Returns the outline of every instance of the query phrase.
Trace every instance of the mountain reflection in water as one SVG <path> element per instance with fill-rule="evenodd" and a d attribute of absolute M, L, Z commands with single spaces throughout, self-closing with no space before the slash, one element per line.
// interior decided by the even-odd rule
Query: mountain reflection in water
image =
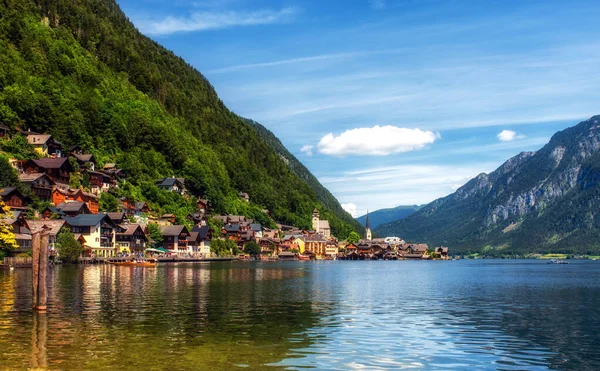
<path fill-rule="evenodd" d="M 167 264 L 149 269 L 108 266 L 64 266 L 51 268 L 48 313 L 35 315 L 31 309 L 31 270 L 0 271 L 0 359 L 7 368 L 94 369 L 122 369 L 135 368 L 180 370 L 204 369 L 228 370 L 236 366 L 254 369 L 300 368 L 335 369 L 456 369 L 479 368 L 514 370 L 558 369 L 563 370 L 600 369 L 600 279 L 600 263 L 583 261 L 563 266 L 547 265 L 540 261 L 460 261 L 454 262 L 336 261 L 326 262 Z"/>

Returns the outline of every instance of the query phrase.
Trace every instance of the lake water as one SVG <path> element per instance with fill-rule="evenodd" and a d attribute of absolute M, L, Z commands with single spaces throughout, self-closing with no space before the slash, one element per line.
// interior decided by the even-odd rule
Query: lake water
<path fill-rule="evenodd" d="M 489 261 L 339 261 L 317 262 L 165 264 L 155 268 L 137 268 L 106 266 L 65 266 L 52 268 L 50 277 L 49 308 L 46 314 L 34 314 L 31 309 L 31 270 L 0 271 L 0 369 L 48 368 L 65 370 L 124 369 L 174 370 L 287 369 L 307 368 L 349 370 L 417 369 L 600 370 L 600 262 L 577 261 L 567 265 L 549 265 L 542 261 Z"/>

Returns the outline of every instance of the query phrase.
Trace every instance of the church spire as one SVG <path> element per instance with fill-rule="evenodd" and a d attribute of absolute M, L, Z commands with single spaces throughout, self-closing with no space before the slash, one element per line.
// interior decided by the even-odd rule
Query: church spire
<path fill-rule="evenodd" d="M 372 235 L 370 227 L 369 216 L 368 210 L 367 210 L 365 226 L 365 240 L 370 241 L 372 240 Z"/>

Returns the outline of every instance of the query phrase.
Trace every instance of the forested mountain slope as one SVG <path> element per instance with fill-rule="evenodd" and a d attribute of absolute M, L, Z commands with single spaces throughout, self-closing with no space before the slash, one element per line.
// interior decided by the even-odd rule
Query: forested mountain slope
<path fill-rule="evenodd" d="M 309 229 L 312 210 L 316 207 L 330 219 L 333 231 L 342 239 L 353 228 L 348 216 L 334 199 L 319 201 L 318 194 L 323 191 L 296 174 L 275 150 L 260 137 L 255 128 L 234 114 L 225 107 L 208 81 L 197 71 L 180 58 L 137 31 L 113 0 L 5 0 L 0 3 L 0 122 L 11 127 L 51 133 L 67 147 L 77 144 L 94 154 L 98 162 L 115 162 L 128 173 L 131 184 L 127 189 L 134 198 L 159 202 L 159 196 L 151 185 L 162 176 L 183 176 L 194 194 L 203 195 L 210 200 L 216 212 L 232 212 L 249 211 L 237 198 L 237 192 L 248 192 L 254 211 L 267 208 L 275 220 Z"/>
<path fill-rule="evenodd" d="M 512 158 L 490 174 L 481 174 L 464 185 L 451 195 L 434 201 L 407 218 L 381 226 L 375 231 L 381 235 L 398 235 L 407 240 L 417 240 L 436 245 L 449 245 L 456 251 L 483 251 L 490 254 L 532 252 L 599 253 L 600 246 L 600 115 L 555 134 L 547 145 L 536 152 L 522 153 Z"/>

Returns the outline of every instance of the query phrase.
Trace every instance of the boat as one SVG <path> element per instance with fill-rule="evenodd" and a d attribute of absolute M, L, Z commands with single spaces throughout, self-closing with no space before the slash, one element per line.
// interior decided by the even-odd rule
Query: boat
<path fill-rule="evenodd" d="M 299 255 L 298 258 L 298 260 L 302 261 L 306 261 L 310 260 L 310 256 L 304 255 Z"/>
<path fill-rule="evenodd" d="M 141 267 L 155 267 L 158 265 L 158 261 L 155 259 L 130 259 L 132 260 L 124 261 L 110 261 L 107 263 L 118 266 Z"/>
<path fill-rule="evenodd" d="M 570 264 L 567 261 L 563 260 L 557 260 L 553 259 L 551 260 L 546 264 Z"/>

